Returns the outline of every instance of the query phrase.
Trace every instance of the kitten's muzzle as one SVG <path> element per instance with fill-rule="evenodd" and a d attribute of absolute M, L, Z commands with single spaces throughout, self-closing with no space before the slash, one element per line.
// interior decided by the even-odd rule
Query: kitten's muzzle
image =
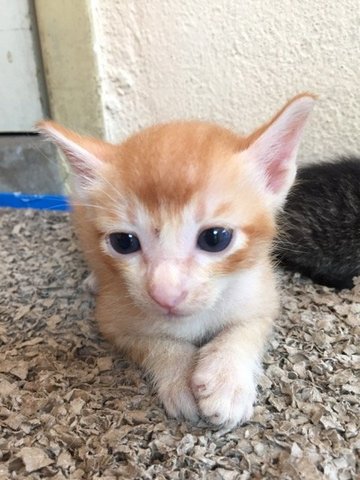
<path fill-rule="evenodd" d="M 149 296 L 154 302 L 169 314 L 177 314 L 181 309 L 182 304 L 188 296 L 189 290 L 187 286 L 183 268 L 181 262 L 173 261 L 163 261 L 160 262 L 150 270 L 146 288 Z"/>

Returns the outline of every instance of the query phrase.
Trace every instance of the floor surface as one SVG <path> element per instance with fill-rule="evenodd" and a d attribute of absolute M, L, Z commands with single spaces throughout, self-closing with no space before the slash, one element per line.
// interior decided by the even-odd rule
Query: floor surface
<path fill-rule="evenodd" d="M 71 231 L 68 214 L 0 209 L 0 480 L 32 478 L 74 479 L 188 479 L 225 480 L 266 479 L 342 480 L 359 478 L 356 463 L 360 447 L 359 426 L 359 353 L 360 283 L 351 291 L 335 292 L 295 276 L 282 275 L 283 310 L 264 360 L 264 375 L 261 380 L 259 398 L 254 417 L 248 424 L 220 437 L 203 423 L 195 426 L 167 418 L 139 369 L 127 361 L 99 337 L 93 317 L 94 298 L 81 287 L 87 272 Z"/>

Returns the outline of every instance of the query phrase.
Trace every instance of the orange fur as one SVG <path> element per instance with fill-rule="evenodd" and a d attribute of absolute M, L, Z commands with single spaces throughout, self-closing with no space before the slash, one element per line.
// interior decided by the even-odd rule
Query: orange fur
<path fill-rule="evenodd" d="M 227 274 L 235 272 L 241 268 L 249 268 L 257 262 L 262 261 L 266 262 L 269 252 L 271 246 L 271 242 L 275 234 L 275 223 L 273 218 L 269 214 L 264 214 L 255 218 L 252 224 L 243 227 L 243 231 L 247 234 L 248 240 L 245 248 L 240 248 L 231 255 L 222 261 L 217 263 L 214 269 L 216 274 Z"/>
<path fill-rule="evenodd" d="M 176 211 L 188 203 L 195 193 L 202 189 L 212 169 L 217 169 L 219 159 L 226 161 L 226 158 L 236 153 L 241 146 L 238 137 L 230 132 L 215 125 L 197 122 L 183 122 L 156 126 L 148 129 L 132 137 L 123 144 L 120 154 L 124 159 L 122 174 L 124 182 L 129 191 L 133 193 L 152 211 L 156 211 L 164 201 Z"/>

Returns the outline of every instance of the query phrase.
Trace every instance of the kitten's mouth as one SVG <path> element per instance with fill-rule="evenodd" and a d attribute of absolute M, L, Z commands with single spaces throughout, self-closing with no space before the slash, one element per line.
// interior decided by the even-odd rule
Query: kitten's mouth
<path fill-rule="evenodd" d="M 187 313 L 180 309 L 175 307 L 173 308 L 166 308 L 160 307 L 157 310 L 161 312 L 162 316 L 163 316 L 170 319 L 173 317 L 183 317 L 188 316 L 188 313 Z"/>
<path fill-rule="evenodd" d="M 150 295 L 152 302 L 151 302 L 154 308 L 155 306 L 156 311 L 162 315 L 163 316 L 170 319 L 176 317 L 185 317 L 190 315 L 191 314 L 186 307 L 184 309 L 184 306 L 180 305 L 171 306 L 162 304 Z"/>
<path fill-rule="evenodd" d="M 160 307 L 161 309 L 162 316 L 169 320 L 173 318 L 178 318 L 187 317 L 191 315 L 191 312 L 187 311 L 183 309 L 177 308 L 176 307 L 172 308 L 165 309 Z"/>
<path fill-rule="evenodd" d="M 171 319 L 173 317 L 179 318 L 180 317 L 184 317 L 188 316 L 188 314 L 184 312 L 180 311 L 176 310 L 170 310 L 165 312 L 165 316 Z"/>

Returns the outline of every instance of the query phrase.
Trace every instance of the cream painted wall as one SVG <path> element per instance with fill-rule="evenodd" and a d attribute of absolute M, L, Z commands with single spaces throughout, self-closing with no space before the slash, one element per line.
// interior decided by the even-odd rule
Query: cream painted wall
<path fill-rule="evenodd" d="M 103 111 L 101 97 L 101 87 L 97 63 L 99 56 L 95 50 L 93 13 L 95 13 L 90 0 L 39 0 L 35 0 L 36 13 L 49 100 L 51 117 L 55 120 L 79 131 L 98 136 L 104 136 Z"/>
<path fill-rule="evenodd" d="M 90 0 L 94 11 L 96 49 L 100 52 L 99 57 L 104 122 L 107 138 L 117 141 L 136 129 L 156 122 L 179 118 L 197 118 L 214 120 L 243 132 L 248 132 L 273 114 L 286 99 L 299 92 L 307 90 L 317 93 L 320 97 L 301 151 L 301 157 L 306 160 L 321 159 L 335 153 L 360 152 L 360 0 L 343 0 L 339 2 L 324 0 L 173 0 Z"/>

